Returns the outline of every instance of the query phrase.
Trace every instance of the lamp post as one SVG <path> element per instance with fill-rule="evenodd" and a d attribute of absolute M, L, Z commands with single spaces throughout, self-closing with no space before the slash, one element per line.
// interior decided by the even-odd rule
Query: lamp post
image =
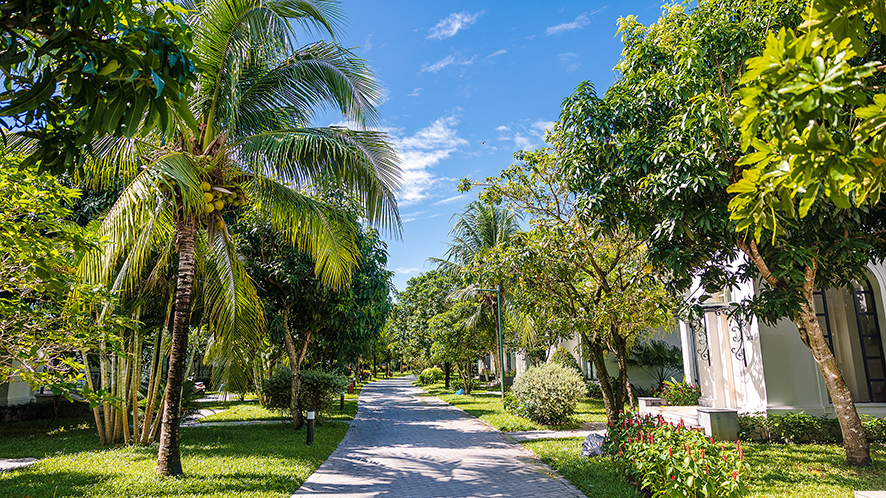
<path fill-rule="evenodd" d="M 496 292 L 497 329 L 499 348 L 500 365 L 501 393 L 502 401 L 504 401 L 505 393 L 505 387 L 504 374 L 505 366 L 503 352 L 503 339 L 501 325 L 501 287 L 500 285 L 493 289 L 476 289 L 480 292 Z"/>

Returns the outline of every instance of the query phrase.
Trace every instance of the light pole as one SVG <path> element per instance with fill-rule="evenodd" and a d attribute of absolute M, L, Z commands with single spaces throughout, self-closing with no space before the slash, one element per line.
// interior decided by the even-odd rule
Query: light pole
<path fill-rule="evenodd" d="M 505 387 L 504 374 L 505 366 L 503 352 L 503 339 L 501 325 L 501 287 L 500 285 L 493 289 L 476 289 L 480 292 L 496 292 L 497 330 L 499 347 L 500 367 L 501 393 L 502 401 L 504 401 L 505 393 Z"/>

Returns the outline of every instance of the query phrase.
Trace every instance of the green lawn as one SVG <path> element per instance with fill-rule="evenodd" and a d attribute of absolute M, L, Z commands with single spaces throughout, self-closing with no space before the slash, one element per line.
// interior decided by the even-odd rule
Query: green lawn
<path fill-rule="evenodd" d="M 576 408 L 576 412 L 571 418 L 571 422 L 562 426 L 545 426 L 505 411 L 501 401 L 500 388 L 474 388 L 471 395 L 454 395 L 452 391 L 444 388 L 442 383 L 432 385 L 422 387 L 428 393 L 479 418 L 497 429 L 504 431 L 515 431 L 549 429 L 571 430 L 580 428 L 583 423 L 590 422 L 606 422 L 605 411 L 602 400 L 583 398 L 579 402 Z"/>
<path fill-rule="evenodd" d="M 7 458 L 35 457 L 41 459 L 31 467 L 0 473 L 0 498 L 9 497 L 51 498 L 56 497 L 198 497 L 202 498 L 241 497 L 289 497 L 334 450 L 348 429 L 347 421 L 356 415 L 360 383 L 353 395 L 346 395 L 345 410 L 340 412 L 336 402 L 331 419 L 316 426 L 314 445 L 307 446 L 305 428 L 294 432 L 289 425 L 249 425 L 185 428 L 181 429 L 184 478 L 158 478 L 154 471 L 157 447 L 101 447 L 91 420 L 61 420 L 57 423 L 46 421 L 0 424 L 0 456 Z M 284 418 L 279 414 L 265 410 L 253 401 L 200 403 L 202 407 L 227 408 L 211 419 L 218 421 Z"/>
<path fill-rule="evenodd" d="M 872 455 L 875 461 L 872 467 L 865 469 L 856 469 L 845 466 L 841 447 L 834 445 L 787 445 L 743 443 L 745 457 L 751 468 L 754 476 L 748 496 L 762 498 L 789 496 L 801 498 L 852 498 L 856 490 L 886 490 L 886 445 L 876 445 L 872 446 Z M 589 496 L 624 497 L 637 497 L 641 496 L 605 457 L 586 459 L 579 458 L 582 438 L 528 441 L 523 444 Z"/>

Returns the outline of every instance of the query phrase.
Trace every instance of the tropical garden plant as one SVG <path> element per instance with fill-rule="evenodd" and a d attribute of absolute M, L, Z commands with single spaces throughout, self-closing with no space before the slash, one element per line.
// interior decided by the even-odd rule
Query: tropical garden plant
<path fill-rule="evenodd" d="M 151 119 L 141 121 L 142 134 L 127 138 L 104 138 L 91 145 L 95 153 L 86 165 L 85 180 L 91 185 L 106 186 L 124 177 L 129 183 L 96 232 L 108 242 L 83 260 L 79 271 L 86 282 L 106 283 L 114 292 L 147 293 L 166 270 L 174 274 L 175 284 L 167 381 L 164 397 L 157 470 L 162 475 L 182 474 L 179 433 L 181 389 L 184 381 L 188 338 L 195 301 L 201 304 L 199 319 L 206 323 L 218 344 L 255 343 L 263 328 L 262 306 L 226 225 L 244 210 L 253 210 L 296 247 L 310 253 L 321 281 L 337 289 L 348 282 L 359 261 L 355 227 L 339 209 L 305 194 L 304 190 L 321 180 L 358 200 L 365 220 L 396 231 L 400 226 L 395 197 L 399 175 L 396 158 L 383 133 L 334 127 L 312 128 L 311 119 L 322 107 L 331 106 L 355 123 L 372 124 L 379 90 L 364 62 L 337 44 L 320 41 L 297 47 L 297 25 L 307 32 L 326 32 L 335 39 L 342 14 L 336 2 L 210 0 L 191 3 L 187 23 L 193 31 L 193 57 L 198 61 L 199 77 L 187 110 L 168 118 L 169 129 L 155 128 Z"/>

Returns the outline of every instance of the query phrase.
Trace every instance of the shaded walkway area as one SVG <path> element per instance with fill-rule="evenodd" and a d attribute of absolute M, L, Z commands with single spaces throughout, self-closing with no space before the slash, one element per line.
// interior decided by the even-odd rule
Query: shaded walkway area
<path fill-rule="evenodd" d="M 418 396 L 423 391 L 411 385 L 412 377 L 378 381 L 363 387 L 359 401 L 359 410 L 350 430 L 333 454 L 302 486 L 293 497 L 347 497 L 351 498 L 390 497 L 428 498 L 433 497 L 584 497 L 584 495 L 517 443 L 468 414 L 434 397 Z"/>

